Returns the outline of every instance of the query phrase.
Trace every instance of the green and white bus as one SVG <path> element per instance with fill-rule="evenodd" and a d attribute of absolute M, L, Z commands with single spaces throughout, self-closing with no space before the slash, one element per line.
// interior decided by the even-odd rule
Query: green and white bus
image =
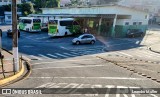
<path fill-rule="evenodd" d="M 77 21 L 73 20 L 75 19 L 69 18 L 63 18 L 61 19 L 49 20 L 48 25 L 48 35 L 51 36 L 63 36 L 75 34 L 81 33 L 81 28 Z"/>
<path fill-rule="evenodd" d="M 41 19 L 36 18 L 32 17 L 20 17 L 19 20 L 19 26 L 18 24 L 19 30 L 22 30 L 30 32 L 37 32 L 41 31 L 41 27 L 42 23 L 41 24 Z"/>

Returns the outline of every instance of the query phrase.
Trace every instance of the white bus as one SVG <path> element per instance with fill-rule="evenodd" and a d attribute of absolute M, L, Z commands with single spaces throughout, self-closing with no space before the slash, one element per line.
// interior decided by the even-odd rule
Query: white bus
<path fill-rule="evenodd" d="M 75 19 L 69 18 L 61 18 L 63 19 L 59 19 L 49 20 L 48 25 L 48 35 L 51 36 L 64 36 L 69 35 L 76 34 L 81 32 L 81 28 L 77 21 L 73 20 Z"/>
<path fill-rule="evenodd" d="M 42 23 L 41 25 L 41 19 L 36 18 L 32 17 L 20 17 L 19 20 L 19 26 L 18 24 L 19 30 L 22 30 L 30 32 L 37 32 L 41 31 L 41 27 Z"/>

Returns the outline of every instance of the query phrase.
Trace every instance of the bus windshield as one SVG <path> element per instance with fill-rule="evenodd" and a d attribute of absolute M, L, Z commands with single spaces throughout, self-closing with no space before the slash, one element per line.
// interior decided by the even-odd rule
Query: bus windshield
<path fill-rule="evenodd" d="M 51 20 L 50 19 L 49 24 L 57 24 L 58 21 L 56 20 Z"/>
<path fill-rule="evenodd" d="M 41 21 L 41 19 L 33 19 L 33 23 L 40 23 Z"/>

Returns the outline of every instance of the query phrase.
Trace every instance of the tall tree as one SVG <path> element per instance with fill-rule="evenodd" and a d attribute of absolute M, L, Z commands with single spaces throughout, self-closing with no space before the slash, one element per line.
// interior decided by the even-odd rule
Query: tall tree
<path fill-rule="evenodd" d="M 17 6 L 20 8 L 21 8 L 22 12 L 23 15 L 26 16 L 30 14 L 35 13 L 35 11 L 32 3 L 24 3 Z"/>

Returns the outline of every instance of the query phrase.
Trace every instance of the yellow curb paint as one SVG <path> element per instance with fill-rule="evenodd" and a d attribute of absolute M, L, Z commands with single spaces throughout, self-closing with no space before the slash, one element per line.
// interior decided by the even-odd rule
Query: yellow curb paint
<path fill-rule="evenodd" d="M 22 64 L 22 67 L 20 71 L 16 74 L 10 77 L 0 80 L 0 85 L 3 85 L 12 81 L 16 79 L 22 75 L 24 71 L 24 66 Z"/>

